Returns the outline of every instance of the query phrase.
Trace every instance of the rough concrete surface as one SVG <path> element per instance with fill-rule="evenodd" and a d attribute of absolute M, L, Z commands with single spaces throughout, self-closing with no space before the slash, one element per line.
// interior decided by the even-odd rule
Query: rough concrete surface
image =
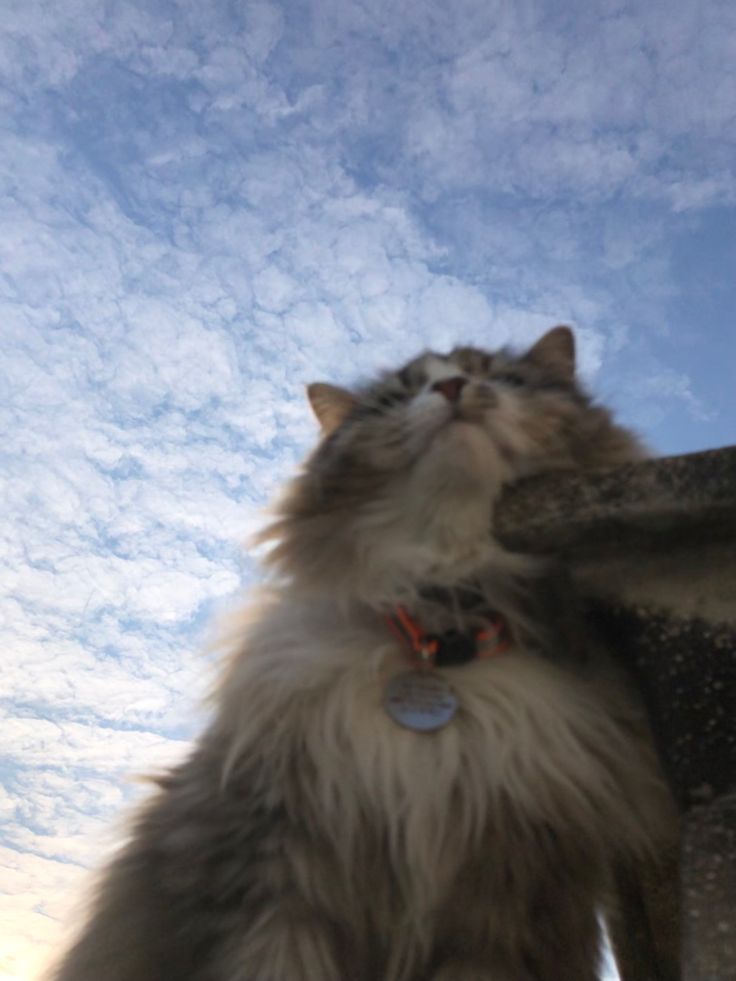
<path fill-rule="evenodd" d="M 736 446 L 678 457 L 662 458 L 580 476 L 563 474 L 530 479 L 508 490 L 497 509 L 496 534 L 510 549 L 562 558 L 575 584 L 591 630 L 631 674 L 645 701 L 665 770 L 682 813 L 682 840 L 679 884 L 672 864 L 662 874 L 642 869 L 637 881 L 623 874 L 618 895 L 624 908 L 612 930 L 624 981 L 670 981 L 673 977 L 673 937 L 682 934 L 681 950 L 676 953 L 683 981 L 733 981 L 736 977 L 736 727 Z M 679 893 L 681 912 L 667 899 L 668 889 Z"/>

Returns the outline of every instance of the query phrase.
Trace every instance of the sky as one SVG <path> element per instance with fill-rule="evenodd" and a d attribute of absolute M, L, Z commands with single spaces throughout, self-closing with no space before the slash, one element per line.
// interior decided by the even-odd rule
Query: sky
<path fill-rule="evenodd" d="M 736 6 L 729 0 L 569 1 L 497 0 L 221 0 L 168 2 L 119 0 L 4 0 L 0 44 L 0 281 L 0 457 L 1 697 L 0 775 L 0 981 L 31 981 L 59 944 L 87 876 L 119 839 L 125 812 L 145 791 L 135 777 L 181 759 L 205 717 L 202 702 L 213 671 L 212 625 L 259 577 L 247 539 L 263 520 L 263 509 L 316 437 L 302 391 L 313 380 L 349 383 L 431 347 L 525 345 L 560 321 L 576 328 L 582 375 L 593 391 L 661 455 L 731 444 L 736 430 Z"/>

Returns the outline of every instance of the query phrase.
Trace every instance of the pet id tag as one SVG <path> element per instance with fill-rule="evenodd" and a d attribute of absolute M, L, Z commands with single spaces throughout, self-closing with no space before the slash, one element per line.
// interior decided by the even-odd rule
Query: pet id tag
<path fill-rule="evenodd" d="M 428 670 L 412 670 L 393 676 L 387 684 L 384 695 L 384 707 L 390 717 L 403 727 L 422 732 L 434 731 L 447 725 L 455 715 L 458 705 L 457 698 L 449 684 L 442 676 Z"/>

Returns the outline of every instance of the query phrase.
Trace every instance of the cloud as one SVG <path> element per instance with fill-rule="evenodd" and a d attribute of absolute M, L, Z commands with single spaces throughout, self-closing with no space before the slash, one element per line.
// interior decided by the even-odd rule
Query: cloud
<path fill-rule="evenodd" d="M 728 225 L 734 206 L 734 10 L 725 0 L 646 6 L 612 2 L 594 10 L 479 2 L 391 4 L 328 0 L 300 5 L 169 2 L 152 6 L 35 0 L 6 11 L 0 49 L 3 95 L 0 416 L 4 511 L 0 523 L 0 579 L 5 597 L 1 627 L 8 743 L 3 772 L 9 882 L 3 901 L 19 938 L 0 970 L 29 980 L 23 952 L 51 942 L 61 892 L 95 859 L 102 828 L 136 798 L 121 776 L 176 757 L 204 718 L 199 701 L 211 676 L 211 659 L 200 655 L 211 619 L 257 576 L 255 557 L 243 544 L 263 519 L 262 510 L 314 438 L 316 428 L 304 403 L 303 384 L 321 378 L 347 383 L 429 347 L 447 348 L 459 341 L 527 345 L 555 321 L 575 323 L 584 378 L 653 442 L 693 449 L 714 432 L 731 432 L 736 418 L 682 338 L 692 336 L 683 301 L 734 242 L 713 230 Z M 733 283 L 729 283 L 698 324 L 704 349 L 728 353 L 719 332 L 731 329 Z M 700 266 L 682 257 L 696 240 Z"/>

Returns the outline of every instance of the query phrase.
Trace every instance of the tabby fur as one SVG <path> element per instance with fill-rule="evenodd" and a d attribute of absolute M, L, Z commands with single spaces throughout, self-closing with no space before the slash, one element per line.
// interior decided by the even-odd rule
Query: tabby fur
<path fill-rule="evenodd" d="M 271 544 L 268 582 L 233 633 L 232 652 L 215 697 L 213 719 L 186 761 L 169 773 L 135 819 L 129 840 L 102 878 L 85 928 L 53 976 L 59 981 L 596 981 L 600 968 L 599 908 L 613 863 L 650 856 L 670 833 L 670 805 L 639 712 L 616 673 L 550 614 L 550 584 L 563 581 L 541 560 L 506 552 L 492 535 L 494 504 L 503 488 L 529 474 L 607 466 L 642 458 L 642 445 L 588 397 L 575 378 L 573 333 L 560 326 L 523 354 L 458 348 L 446 355 L 429 353 L 355 391 L 317 383 L 308 392 L 323 429 L 319 445 L 277 505 L 275 519 L 262 537 Z M 407 647 L 387 629 L 385 616 L 401 604 L 429 631 L 474 630 L 496 610 L 508 623 L 514 643 L 500 656 L 441 669 L 460 702 L 457 716 L 438 732 L 422 733 L 400 726 L 384 710 L 381 699 L 388 680 L 411 667 Z"/>

